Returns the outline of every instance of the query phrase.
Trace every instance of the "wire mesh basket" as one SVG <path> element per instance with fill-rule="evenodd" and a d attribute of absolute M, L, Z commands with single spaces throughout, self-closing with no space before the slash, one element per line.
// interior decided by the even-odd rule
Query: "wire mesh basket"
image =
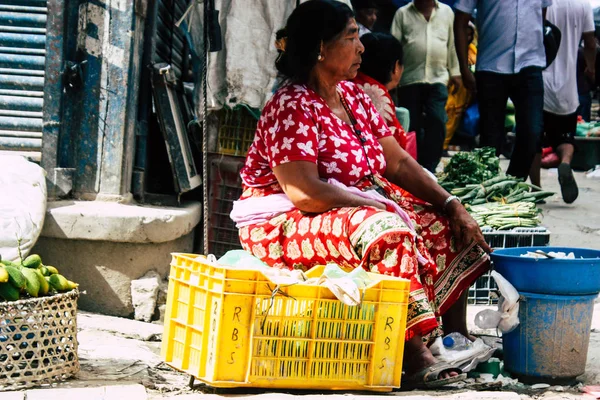
<path fill-rule="evenodd" d="M 218 111 L 219 126 L 218 131 L 218 153 L 223 154 L 237 156 L 245 156 L 254 139 L 256 129 L 258 120 L 244 107 L 233 110 L 224 108 Z"/>
<path fill-rule="evenodd" d="M 536 246 L 545 246 L 549 245 L 550 237 L 550 231 L 543 227 L 529 228 L 517 228 L 507 231 L 500 231 L 487 227 L 483 227 L 482 232 L 487 243 L 494 249 Z M 487 305 L 496 304 L 499 297 L 497 287 L 490 273 L 486 273 L 476 280 L 475 284 L 469 289 L 468 300 L 469 304 Z"/>
<path fill-rule="evenodd" d="M 17 390 L 65 380 L 78 372 L 80 367 L 77 352 L 78 347 L 76 318 L 79 293 L 76 289 L 69 292 L 49 296 L 9 302 L 0 302 L 0 390 Z"/>

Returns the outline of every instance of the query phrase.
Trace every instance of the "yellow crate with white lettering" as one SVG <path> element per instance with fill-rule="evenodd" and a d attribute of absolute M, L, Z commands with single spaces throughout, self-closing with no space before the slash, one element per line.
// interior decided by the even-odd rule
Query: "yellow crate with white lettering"
<path fill-rule="evenodd" d="M 274 285 L 259 269 L 243 269 L 220 266 L 207 261 L 205 257 L 191 254 L 173 253 L 171 266 L 161 354 L 164 361 L 172 367 L 190 374 L 209 386 L 218 387 L 247 387 L 303 389 L 390 391 L 400 386 L 405 335 L 409 287 L 408 280 L 376 274 L 369 274 L 374 281 L 364 292 L 361 306 L 344 306 L 327 287 L 297 283 L 286 287 Z M 316 268 L 308 272 L 312 276 L 320 276 L 323 268 Z"/>

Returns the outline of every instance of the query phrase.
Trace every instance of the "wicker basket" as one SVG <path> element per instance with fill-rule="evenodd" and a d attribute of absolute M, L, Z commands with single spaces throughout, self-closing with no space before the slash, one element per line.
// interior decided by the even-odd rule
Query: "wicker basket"
<path fill-rule="evenodd" d="M 69 292 L 46 297 L 34 298 L 12 302 L 0 302 L 0 390 L 13 390 L 48 384 L 66 379 L 79 371 L 77 332 L 76 318 L 79 293 L 76 289 Z"/>

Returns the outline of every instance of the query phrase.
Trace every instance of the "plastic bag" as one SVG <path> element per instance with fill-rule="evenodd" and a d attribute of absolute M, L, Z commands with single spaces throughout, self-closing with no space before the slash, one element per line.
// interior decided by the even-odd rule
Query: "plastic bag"
<path fill-rule="evenodd" d="M 487 361 L 493 354 L 495 349 L 484 343 L 482 339 L 479 338 L 475 340 L 469 348 L 464 350 L 454 350 L 446 348 L 443 344 L 442 338 L 439 336 L 429 348 L 433 355 L 439 360 L 449 363 L 451 366 L 460 368 L 464 372 L 468 372 L 474 369 L 479 363 Z"/>
<path fill-rule="evenodd" d="M 224 265 L 241 268 L 257 268 L 268 267 L 266 264 L 256 257 L 248 252 L 244 250 L 230 250 L 221 257 L 217 261 L 220 265 Z"/>
<path fill-rule="evenodd" d="M 26 257 L 32 249 L 41 233 L 46 212 L 47 195 L 46 190 L 45 171 L 38 165 L 21 156 L 9 155 L 1 155 L 0 160 L 0 185 L 3 194 L 0 198 L 0 254 L 2 258 L 14 262 L 18 260 L 19 256 L 18 248 L 20 248 L 22 258 Z"/>
<path fill-rule="evenodd" d="M 518 313 L 519 309 L 519 294 L 515 288 L 500 274 L 493 270 L 491 274 L 495 281 L 501 294 L 498 305 L 498 311 L 489 309 L 479 312 L 475 317 L 475 325 L 482 329 L 491 329 L 498 328 L 503 333 L 508 333 L 515 329 L 519 323 Z"/>
<path fill-rule="evenodd" d="M 560 161 L 560 160 L 557 154 L 550 149 L 549 153 L 548 151 L 547 153 L 545 148 L 542 155 L 541 167 L 546 169 L 559 167 Z"/>
<path fill-rule="evenodd" d="M 316 284 L 327 286 L 326 287 L 343 303 L 350 306 L 356 306 L 360 304 L 362 300 L 362 294 L 361 290 L 363 290 L 370 285 L 372 281 L 367 272 L 361 268 L 356 268 L 349 273 L 342 270 L 336 263 L 327 264 L 323 273 Z"/>
<path fill-rule="evenodd" d="M 595 137 L 600 136 L 600 122 L 591 121 L 593 122 L 581 122 L 577 124 L 576 128 L 575 137 Z"/>
<path fill-rule="evenodd" d="M 464 135 L 471 137 L 476 137 L 479 133 L 479 124 L 480 116 L 479 112 L 478 103 L 474 103 L 465 110 L 459 131 Z"/>
<path fill-rule="evenodd" d="M 269 280 L 278 285 L 293 285 L 298 283 L 302 283 L 312 285 L 321 285 L 326 287 L 343 303 L 347 305 L 354 306 L 359 305 L 362 301 L 362 291 L 374 282 L 363 268 L 355 268 L 351 272 L 347 273 L 336 264 L 332 263 L 327 264 L 320 276 L 310 278 L 301 270 L 294 270 L 275 268 L 270 267 L 255 256 L 244 250 L 230 250 L 215 262 L 221 265 L 225 265 L 238 268 L 255 269 L 259 269 Z"/>
<path fill-rule="evenodd" d="M 250 253 L 244 250 L 230 250 L 217 260 L 215 261 L 220 265 L 224 265 L 237 268 L 250 269 L 256 269 L 261 271 L 269 280 L 278 285 L 292 285 L 303 282 L 307 282 L 308 279 L 302 270 L 294 270 L 275 268 L 271 267 Z"/>

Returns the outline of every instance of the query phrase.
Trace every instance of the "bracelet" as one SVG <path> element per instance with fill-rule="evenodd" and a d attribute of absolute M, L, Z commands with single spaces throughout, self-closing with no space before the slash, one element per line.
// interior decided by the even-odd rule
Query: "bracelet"
<path fill-rule="evenodd" d="M 443 207 L 443 211 L 445 212 L 450 202 L 451 202 L 454 200 L 455 200 L 462 204 L 462 203 L 459 197 L 455 195 L 450 195 L 444 202 Z"/>

